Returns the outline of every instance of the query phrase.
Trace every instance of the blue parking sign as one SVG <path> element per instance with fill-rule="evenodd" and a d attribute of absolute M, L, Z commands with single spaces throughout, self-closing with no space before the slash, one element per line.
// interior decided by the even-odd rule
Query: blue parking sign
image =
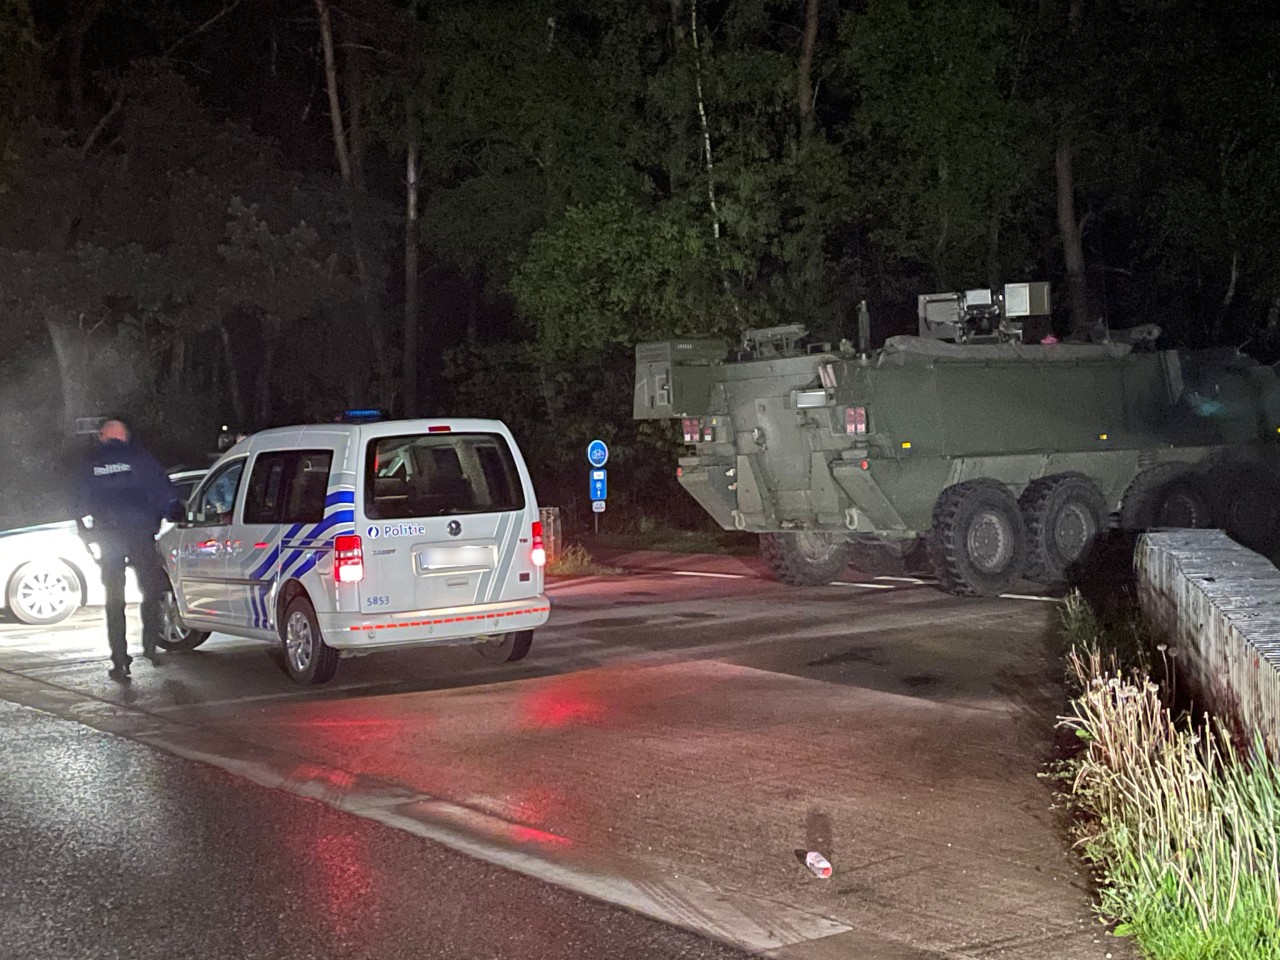
<path fill-rule="evenodd" d="M 590 497 L 592 501 L 603 501 L 607 499 L 607 471 L 603 469 L 590 470 Z"/>

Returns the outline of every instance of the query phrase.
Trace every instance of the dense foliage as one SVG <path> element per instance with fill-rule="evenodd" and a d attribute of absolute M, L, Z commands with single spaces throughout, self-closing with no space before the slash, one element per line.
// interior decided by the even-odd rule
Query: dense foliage
<path fill-rule="evenodd" d="M 5 421 L 0 484 L 31 490 L 31 472 L 53 473 L 74 418 L 123 410 L 173 459 L 200 454 L 223 422 L 251 428 L 324 416 L 347 402 L 504 417 L 531 449 L 544 499 L 570 505 L 580 492 L 583 439 L 600 434 L 620 443 L 614 502 L 663 504 L 671 496 L 671 436 L 630 422 L 629 348 L 640 339 L 735 334 L 746 327 L 801 322 L 826 339 L 850 335 L 855 303 L 870 302 L 876 336 L 912 330 L 916 294 L 1025 279 L 1053 281 L 1059 332 L 1102 318 L 1115 327 L 1157 321 L 1175 344 L 1272 346 L 1280 315 L 1280 157 L 1273 52 L 1280 32 L 1266 0 L 596 0 L 279 0 L 271 4 L 162 0 L 0 0 L 0 323 Z"/>

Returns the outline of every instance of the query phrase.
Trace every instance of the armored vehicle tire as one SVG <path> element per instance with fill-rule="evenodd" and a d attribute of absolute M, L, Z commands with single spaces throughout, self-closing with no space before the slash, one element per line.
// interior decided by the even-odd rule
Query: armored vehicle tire
<path fill-rule="evenodd" d="M 1037 479 L 1027 486 L 1019 500 L 1027 530 L 1027 557 L 1025 578 L 1042 583 L 1057 583 L 1064 579 L 1068 567 L 1084 553 L 1098 533 L 1106 529 L 1109 519 L 1106 500 L 1092 480 L 1079 473 L 1063 473 Z"/>
<path fill-rule="evenodd" d="M 1211 491 L 1214 524 L 1243 546 L 1261 553 L 1270 554 L 1280 545 L 1280 481 L 1253 464 L 1224 463 L 1215 467 L 1208 476 L 1205 489 Z"/>
<path fill-rule="evenodd" d="M 1188 463 L 1165 463 L 1148 469 L 1137 475 L 1126 490 L 1121 503 L 1119 526 L 1126 530 L 1144 530 L 1156 528 L 1205 528 L 1213 525 L 1214 519 L 1209 499 L 1204 492 L 1202 476 Z"/>
<path fill-rule="evenodd" d="M 994 596 L 1003 592 L 1024 573 L 1027 550 L 1026 527 L 1017 501 L 1004 485 L 992 480 L 978 479 L 957 484 L 945 489 L 935 505 L 932 525 L 927 538 L 928 553 L 941 590 L 959 596 Z"/>
<path fill-rule="evenodd" d="M 808 586 L 827 584 L 847 567 L 849 561 L 850 545 L 845 535 L 818 531 L 802 531 L 795 533 L 761 534 L 759 538 L 760 555 L 774 578 L 789 585 Z"/>
<path fill-rule="evenodd" d="M 849 561 L 851 565 L 864 574 L 871 576 L 903 576 L 906 571 L 906 547 L 898 543 L 864 538 L 851 541 L 849 551 Z"/>

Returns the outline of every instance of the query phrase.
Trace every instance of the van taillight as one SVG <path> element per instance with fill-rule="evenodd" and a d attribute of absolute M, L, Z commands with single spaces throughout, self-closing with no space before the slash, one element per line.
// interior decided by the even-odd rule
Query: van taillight
<path fill-rule="evenodd" d="M 535 567 L 544 567 L 546 563 L 546 552 L 544 544 L 542 525 L 540 521 L 534 521 L 532 525 L 531 536 L 532 543 L 531 554 L 531 560 Z"/>
<path fill-rule="evenodd" d="M 356 535 L 340 535 L 335 538 L 333 568 L 335 579 L 339 582 L 350 583 L 362 581 L 364 577 L 364 567 L 361 536 Z"/>
<path fill-rule="evenodd" d="M 845 426 L 847 435 L 865 435 L 867 431 L 867 409 L 862 406 L 845 408 Z"/>

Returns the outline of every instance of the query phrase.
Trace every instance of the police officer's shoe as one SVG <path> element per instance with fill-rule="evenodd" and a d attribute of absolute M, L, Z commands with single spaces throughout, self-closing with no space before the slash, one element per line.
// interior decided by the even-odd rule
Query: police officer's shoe
<path fill-rule="evenodd" d="M 113 680 L 123 683 L 129 682 L 130 678 L 130 668 L 128 663 L 114 665 L 109 671 L 108 676 Z"/>

